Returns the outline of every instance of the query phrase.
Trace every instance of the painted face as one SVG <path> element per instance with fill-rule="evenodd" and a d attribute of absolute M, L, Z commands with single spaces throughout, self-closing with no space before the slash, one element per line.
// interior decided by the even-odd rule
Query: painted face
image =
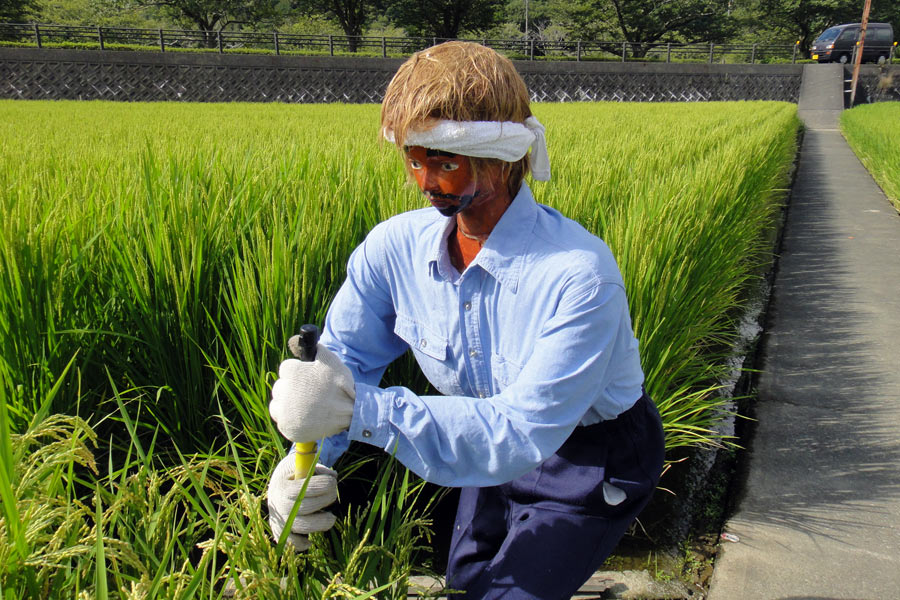
<path fill-rule="evenodd" d="M 467 157 L 443 151 L 429 149 L 419 146 L 405 147 L 406 163 L 419 187 L 435 208 L 445 216 L 451 216 L 467 208 L 477 194 L 475 181 L 473 176 L 470 162 Z"/>

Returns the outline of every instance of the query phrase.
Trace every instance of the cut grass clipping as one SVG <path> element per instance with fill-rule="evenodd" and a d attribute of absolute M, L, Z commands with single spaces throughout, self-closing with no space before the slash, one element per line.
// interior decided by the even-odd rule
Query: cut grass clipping
<path fill-rule="evenodd" d="M 409 574 L 428 571 L 429 498 L 416 478 L 391 460 L 376 466 L 369 507 L 346 509 L 334 531 L 316 537 L 308 554 L 280 553 L 270 538 L 262 501 L 268 475 L 288 446 L 271 424 L 267 408 L 272 371 L 287 354 L 286 341 L 303 322 L 320 322 L 343 277 L 347 256 L 378 221 L 425 203 L 406 179 L 396 150 L 378 143 L 378 107 L 353 105 L 215 104 L 0 101 L 0 139 L 9 140 L 0 156 L 0 428 L 0 529 L 0 597 L 220 597 L 227 587 L 240 598 L 405 597 Z M 554 180 L 532 186 L 538 199 L 577 220 L 609 242 L 624 274 L 649 390 L 661 409 L 669 449 L 721 442 L 715 430 L 728 401 L 722 389 L 739 319 L 771 251 L 770 234 L 795 149 L 796 106 L 784 103 L 745 102 L 681 104 L 537 104 L 534 112 L 547 125 Z M 426 383 L 408 358 L 390 369 L 385 382 L 424 391 Z M 352 455 L 337 466 L 343 477 L 367 471 Z"/>

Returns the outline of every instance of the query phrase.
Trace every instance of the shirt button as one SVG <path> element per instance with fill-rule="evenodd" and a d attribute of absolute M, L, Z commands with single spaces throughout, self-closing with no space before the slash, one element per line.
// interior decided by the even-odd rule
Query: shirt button
<path fill-rule="evenodd" d="M 484 392 L 479 392 L 478 396 L 480 399 L 484 399 L 486 396 Z"/>
<path fill-rule="evenodd" d="M 468 301 L 463 304 L 464 309 L 467 311 L 471 310 L 471 302 L 468 302 Z"/>
<path fill-rule="evenodd" d="M 365 438 L 370 438 L 372 437 L 372 433 L 371 430 L 366 429 L 362 431 L 362 436 Z"/>
<path fill-rule="evenodd" d="M 477 355 L 477 351 L 473 348 L 474 349 L 470 349 L 469 354 L 470 357 L 474 357 Z"/>
<path fill-rule="evenodd" d="M 426 339 L 422 339 L 421 341 L 420 339 L 420 346 L 421 348 L 425 348 L 427 345 L 427 341 Z"/>

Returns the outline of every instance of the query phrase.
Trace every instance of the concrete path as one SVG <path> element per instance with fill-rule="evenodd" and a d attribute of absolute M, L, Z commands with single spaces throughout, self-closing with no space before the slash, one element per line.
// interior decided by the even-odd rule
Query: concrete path
<path fill-rule="evenodd" d="M 830 65 L 809 65 L 801 92 L 799 112 L 806 126 L 774 287 L 755 417 L 758 422 L 749 449 L 748 472 L 741 501 L 725 530 L 740 537 L 737 543 L 724 542 L 714 570 L 709 600 L 763 600 L 900 599 L 900 217 L 851 151 L 837 128 L 840 107 L 832 89 L 830 103 L 808 92 L 827 88 Z"/>

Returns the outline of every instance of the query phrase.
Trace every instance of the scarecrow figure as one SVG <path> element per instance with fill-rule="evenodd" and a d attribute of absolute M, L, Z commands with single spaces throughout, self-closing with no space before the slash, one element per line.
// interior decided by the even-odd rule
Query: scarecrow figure
<path fill-rule="evenodd" d="M 291 540 L 301 550 L 308 545 L 304 535 L 330 527 L 335 518 L 321 510 L 334 499 L 334 472 L 328 468 L 353 440 L 382 448 L 430 483 L 462 488 L 448 557 L 447 587 L 467 592 L 462 598 L 569 599 L 606 559 L 650 497 L 661 473 L 665 444 L 658 410 L 643 389 L 644 378 L 631 325 L 623 280 L 606 243 L 555 210 L 535 202 L 524 176 L 546 181 L 551 177 L 543 127 L 531 113 L 527 87 L 508 59 L 476 43 L 448 42 L 419 52 L 402 65 L 388 87 L 382 106 L 382 134 L 402 151 L 409 173 L 432 206 L 398 215 L 376 226 L 349 259 L 346 279 L 330 306 L 315 362 L 284 361 L 273 389 L 270 411 L 281 432 L 292 441 L 322 440 L 321 460 L 292 529 Z M 290 455 L 276 469 L 269 486 L 270 522 L 277 537 L 304 480 L 293 480 Z M 410 349 L 439 396 L 421 396 L 404 387 L 378 387 L 387 366 Z"/>

